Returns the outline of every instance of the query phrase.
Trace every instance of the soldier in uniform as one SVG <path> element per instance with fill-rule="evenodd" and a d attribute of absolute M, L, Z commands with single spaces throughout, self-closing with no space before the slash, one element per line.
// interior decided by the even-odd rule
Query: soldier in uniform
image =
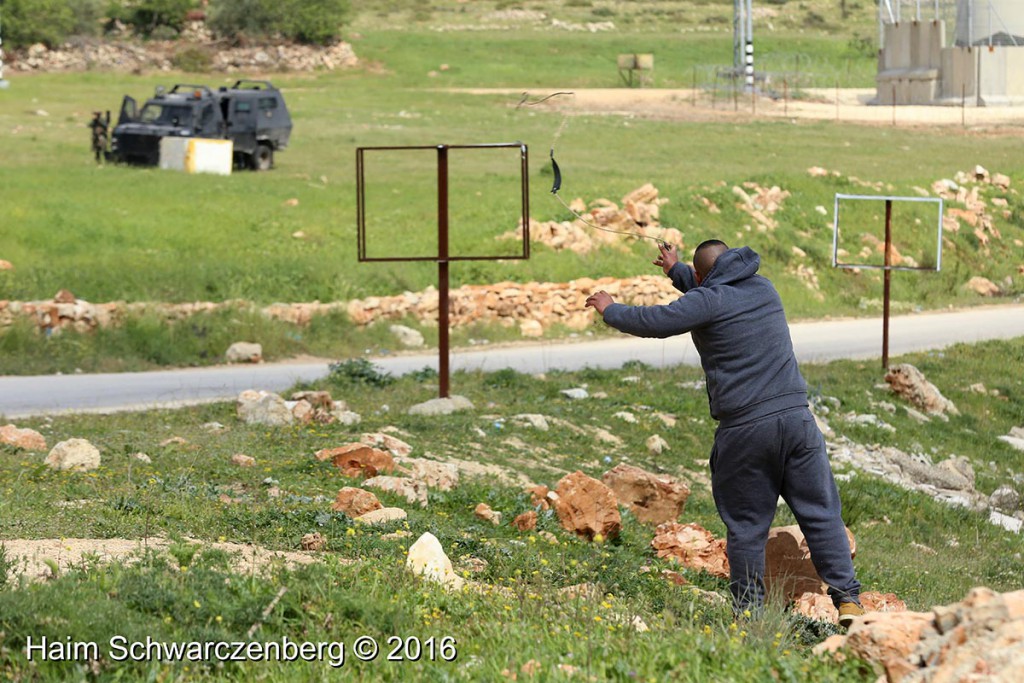
<path fill-rule="evenodd" d="M 109 124 L 100 111 L 95 111 L 93 118 L 87 125 L 91 131 L 92 149 L 95 155 L 95 159 L 97 163 L 103 161 L 103 154 L 106 150 L 107 146 L 108 128 Z"/>

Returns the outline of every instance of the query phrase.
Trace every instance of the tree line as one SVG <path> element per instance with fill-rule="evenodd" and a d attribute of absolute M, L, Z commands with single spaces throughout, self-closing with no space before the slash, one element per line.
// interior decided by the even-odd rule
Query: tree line
<path fill-rule="evenodd" d="M 327 45 L 337 41 L 351 10 L 350 0 L 0 0 L 0 35 L 6 48 L 18 48 L 41 43 L 53 48 L 76 36 L 100 37 L 115 31 L 127 30 L 140 37 L 151 39 L 175 39 L 191 20 L 202 19 L 218 38 L 236 42 L 283 40 L 307 44 Z"/>

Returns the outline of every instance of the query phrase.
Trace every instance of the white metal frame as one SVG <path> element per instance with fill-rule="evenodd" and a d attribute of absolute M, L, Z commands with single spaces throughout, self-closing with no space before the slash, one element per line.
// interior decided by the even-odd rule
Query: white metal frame
<path fill-rule="evenodd" d="M 871 269 L 909 271 L 930 271 L 939 272 L 941 268 L 943 220 L 943 200 L 939 198 L 934 198 L 876 195 L 853 195 L 836 193 L 834 201 L 833 242 L 832 264 L 834 268 L 856 269 Z M 922 203 L 932 203 L 937 204 L 937 246 L 936 259 L 934 268 L 861 264 L 839 263 L 838 258 L 838 239 L 840 223 L 840 200 L 850 200 L 861 201 L 865 200 Z"/>

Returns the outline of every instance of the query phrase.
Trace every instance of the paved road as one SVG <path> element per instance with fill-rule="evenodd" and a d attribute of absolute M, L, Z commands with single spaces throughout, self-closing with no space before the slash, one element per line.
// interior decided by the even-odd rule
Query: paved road
<path fill-rule="evenodd" d="M 299 381 L 312 381 L 327 374 L 326 362 L 233 366 L 134 373 L 21 377 L 0 377 L 0 415 L 9 419 L 65 412 L 98 412 L 175 406 L 228 399 L 249 388 L 283 391 Z M 645 340 L 624 336 L 596 341 L 545 343 L 457 351 L 452 357 L 452 369 L 493 371 L 509 367 L 531 374 L 555 369 L 576 370 L 586 367 L 613 368 L 633 359 L 658 367 L 682 364 L 698 365 L 698 356 L 688 335 L 666 340 Z M 1002 305 L 957 311 L 892 317 L 890 329 L 890 357 L 912 351 L 941 348 L 955 343 L 1024 336 L 1024 305 Z M 794 323 L 791 327 L 795 350 L 801 362 L 825 361 L 840 358 L 879 358 L 881 354 L 881 318 Z M 383 369 L 397 376 L 427 366 L 437 367 L 437 352 L 371 359 Z"/>

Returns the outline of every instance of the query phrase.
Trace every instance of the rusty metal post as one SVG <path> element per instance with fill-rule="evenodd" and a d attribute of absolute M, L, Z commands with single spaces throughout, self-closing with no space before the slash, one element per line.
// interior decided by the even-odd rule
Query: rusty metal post
<path fill-rule="evenodd" d="M 441 398 L 449 397 L 449 374 L 450 354 L 449 331 L 449 201 L 448 188 L 448 149 L 446 145 L 438 145 L 438 276 L 439 306 L 438 317 L 439 331 L 439 394 Z"/>
<path fill-rule="evenodd" d="M 882 355 L 882 366 L 884 370 L 888 370 L 889 334 L 890 304 L 891 272 L 891 259 L 892 237 L 891 228 L 892 200 L 887 198 L 886 203 L 885 217 L 884 276 L 883 305 L 883 332 Z"/>
<path fill-rule="evenodd" d="M 528 165 L 528 150 L 525 144 L 517 142 L 461 145 L 399 146 L 362 147 L 356 148 L 357 216 L 357 240 L 358 262 L 413 262 L 432 261 L 438 264 L 439 397 L 450 397 L 450 296 L 449 267 L 453 261 L 528 259 L 530 251 Z M 450 215 L 449 190 L 449 149 L 483 149 L 518 148 L 520 152 L 521 201 L 522 249 L 521 254 L 465 255 L 451 254 L 449 240 Z M 366 150 L 384 151 L 432 150 L 437 152 L 437 255 L 409 256 L 372 256 L 367 253 L 365 154 Z"/>

